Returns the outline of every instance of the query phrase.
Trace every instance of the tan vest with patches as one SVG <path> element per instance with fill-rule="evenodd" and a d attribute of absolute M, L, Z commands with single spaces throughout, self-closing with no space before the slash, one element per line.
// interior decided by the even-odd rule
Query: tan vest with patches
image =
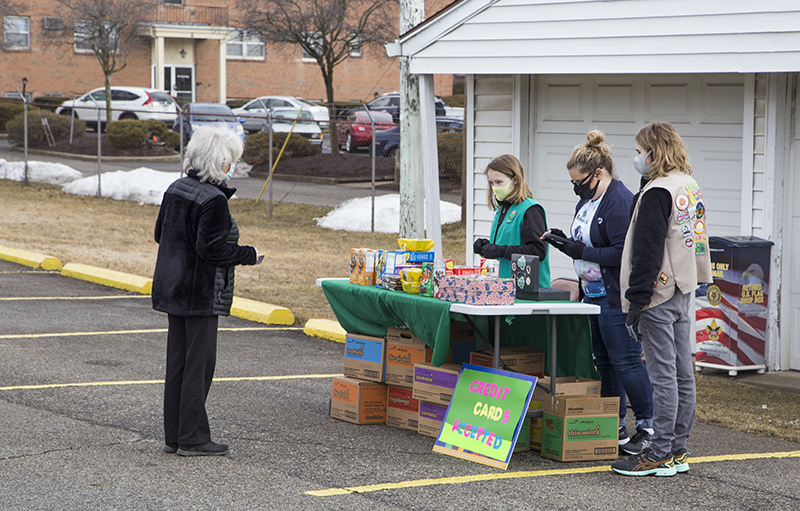
<path fill-rule="evenodd" d="M 674 294 L 676 286 L 683 294 L 693 292 L 699 284 L 712 282 L 708 233 L 706 227 L 706 213 L 702 195 L 696 182 L 691 176 L 678 171 L 672 171 L 665 177 L 656 178 L 647 183 L 639 196 L 632 215 L 623 250 L 620 275 L 622 310 L 628 312 L 630 303 L 624 296 L 628 288 L 631 269 L 632 245 L 642 195 L 648 190 L 654 188 L 663 188 L 671 194 L 672 205 L 661 268 L 654 284 L 655 288 L 649 305 L 645 309 L 659 305 L 670 299 Z"/>

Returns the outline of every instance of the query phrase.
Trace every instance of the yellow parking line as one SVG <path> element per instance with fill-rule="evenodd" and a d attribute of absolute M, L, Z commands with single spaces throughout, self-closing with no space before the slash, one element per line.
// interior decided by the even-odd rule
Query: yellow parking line
<path fill-rule="evenodd" d="M 53 389 L 60 388 L 83 387 L 119 386 L 138 385 L 163 384 L 165 380 L 133 380 L 131 381 L 111 381 L 89 382 L 66 383 L 54 384 L 24 385 L 0 387 L 0 391 Z M 266 381 L 275 381 L 305 379 L 318 379 L 331 378 L 342 374 L 339 373 L 335 374 L 319 374 L 297 375 L 260 376 L 238 377 L 229 377 L 213 378 L 214 382 Z"/>
<path fill-rule="evenodd" d="M 49 300 L 94 300 L 117 299 L 150 299 L 150 295 L 115 295 L 107 296 L 74 296 L 73 297 L 67 296 L 45 297 L 0 297 L 0 301 L 18 301 Z"/>
<path fill-rule="evenodd" d="M 112 331 L 84 332 L 63 332 L 51 333 L 29 334 L 12 334 L 0 335 L 0 340 L 5 339 L 26 339 L 56 337 L 96 336 L 101 335 L 118 335 L 131 334 L 154 333 L 163 333 L 169 331 L 166 327 L 156 329 L 140 329 Z M 293 331 L 302 331 L 304 327 L 222 327 L 217 329 L 220 331 L 241 332 L 248 331 L 273 331 L 280 330 Z"/>
<path fill-rule="evenodd" d="M 579 474 L 610 471 L 610 465 L 600 466 L 530 471 L 508 472 L 452 477 L 402 481 L 393 483 L 387 483 L 309 491 L 305 492 L 306 495 L 321 497 L 388 490 L 450 484 L 461 484 L 480 481 L 511 479 L 573 474 Z M 800 451 L 789 451 L 783 452 L 755 453 L 720 455 L 690 458 L 690 464 L 713 462 L 800 457 Z"/>

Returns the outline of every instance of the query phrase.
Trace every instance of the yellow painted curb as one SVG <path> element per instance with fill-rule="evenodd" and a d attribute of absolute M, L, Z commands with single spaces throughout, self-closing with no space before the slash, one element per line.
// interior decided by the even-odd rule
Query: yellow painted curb
<path fill-rule="evenodd" d="M 46 270 L 62 270 L 62 264 L 60 260 L 54 257 L 20 249 L 16 249 L 0 245 L 0 259 L 34 268 Z"/>
<path fill-rule="evenodd" d="M 242 298 L 234 297 L 231 309 L 231 315 L 240 318 L 266 324 L 271 324 L 290 325 L 294 324 L 294 315 L 286 308 Z"/>
<path fill-rule="evenodd" d="M 107 269 L 76 263 L 67 263 L 60 272 L 64 276 L 79 279 L 107 286 L 143 294 L 150 294 L 152 289 L 152 279 Z"/>
<path fill-rule="evenodd" d="M 307 335 L 329 340 L 341 343 L 345 343 L 346 339 L 346 331 L 342 328 L 338 322 L 332 320 L 322 319 L 309 319 L 305 325 L 304 332 Z"/>

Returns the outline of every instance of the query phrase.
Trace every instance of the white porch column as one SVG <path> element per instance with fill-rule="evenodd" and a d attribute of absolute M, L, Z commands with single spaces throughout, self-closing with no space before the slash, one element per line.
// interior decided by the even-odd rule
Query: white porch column
<path fill-rule="evenodd" d="M 165 84 L 165 73 L 164 69 L 165 63 L 165 42 L 164 37 L 156 36 L 155 39 L 155 48 L 154 63 L 155 71 L 154 75 L 155 79 L 154 88 L 162 90 L 170 91 L 171 84 Z"/>
<path fill-rule="evenodd" d="M 226 83 L 227 76 L 226 67 L 226 50 L 227 38 L 219 39 L 219 70 L 218 74 L 219 92 L 219 103 L 224 104 L 226 103 L 227 96 Z"/>
<path fill-rule="evenodd" d="M 435 103 L 433 75 L 419 75 L 419 83 L 422 163 L 424 184 L 426 237 L 434 241 L 435 256 L 441 258 L 442 254 L 440 200 L 438 156 L 438 148 L 435 115 Z"/>

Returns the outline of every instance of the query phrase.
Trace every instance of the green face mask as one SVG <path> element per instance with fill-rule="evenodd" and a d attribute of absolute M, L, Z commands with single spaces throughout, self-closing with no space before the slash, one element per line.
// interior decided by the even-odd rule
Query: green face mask
<path fill-rule="evenodd" d="M 498 201 L 502 201 L 511 193 L 513 186 L 514 182 L 512 178 L 506 185 L 501 187 L 499 186 L 493 186 L 493 193 L 495 197 Z"/>

